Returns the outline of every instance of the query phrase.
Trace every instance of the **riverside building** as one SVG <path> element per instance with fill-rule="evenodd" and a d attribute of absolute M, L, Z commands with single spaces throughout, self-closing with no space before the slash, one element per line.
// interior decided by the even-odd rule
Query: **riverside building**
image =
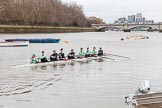
<path fill-rule="evenodd" d="M 132 15 L 128 16 L 128 23 L 135 23 L 136 20 L 135 17 L 136 19 L 135 15 Z"/>

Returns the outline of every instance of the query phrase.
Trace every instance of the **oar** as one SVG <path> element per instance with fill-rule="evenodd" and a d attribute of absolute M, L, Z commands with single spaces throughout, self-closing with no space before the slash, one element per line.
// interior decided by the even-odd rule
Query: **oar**
<path fill-rule="evenodd" d="M 125 56 L 118 55 L 114 54 L 108 54 L 106 55 L 110 55 L 123 58 L 131 59 L 135 59 L 137 58 L 133 58 Z"/>
<path fill-rule="evenodd" d="M 95 60 L 96 57 L 101 57 L 107 59 L 109 59 L 115 61 L 120 61 L 120 60 L 107 57 L 106 56 L 105 54 L 104 56 L 100 56 L 92 57 L 85 57 L 86 59 L 91 60 Z"/>
<path fill-rule="evenodd" d="M 111 58 L 104 56 L 101 57 L 104 58 L 109 59 L 115 61 L 119 61 L 121 60 Z"/>

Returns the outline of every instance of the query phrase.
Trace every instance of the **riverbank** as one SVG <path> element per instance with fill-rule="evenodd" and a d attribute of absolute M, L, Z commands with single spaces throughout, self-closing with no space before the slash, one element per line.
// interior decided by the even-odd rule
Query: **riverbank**
<path fill-rule="evenodd" d="M 0 33 L 65 33 L 80 32 L 95 32 L 95 29 L 94 28 L 82 27 L 62 27 L 46 26 L 30 26 L 14 25 L 0 25 Z"/>

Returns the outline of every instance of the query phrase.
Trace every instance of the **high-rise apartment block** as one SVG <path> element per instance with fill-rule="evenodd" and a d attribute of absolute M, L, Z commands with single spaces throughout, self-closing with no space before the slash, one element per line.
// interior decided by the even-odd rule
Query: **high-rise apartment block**
<path fill-rule="evenodd" d="M 139 23 L 137 24 L 141 23 L 140 24 L 145 23 L 145 19 L 146 18 L 142 17 L 142 13 L 137 13 L 136 16 L 136 23 Z"/>
<path fill-rule="evenodd" d="M 136 19 L 135 15 L 132 15 L 128 16 L 128 23 L 135 23 L 136 20 L 135 17 Z"/>

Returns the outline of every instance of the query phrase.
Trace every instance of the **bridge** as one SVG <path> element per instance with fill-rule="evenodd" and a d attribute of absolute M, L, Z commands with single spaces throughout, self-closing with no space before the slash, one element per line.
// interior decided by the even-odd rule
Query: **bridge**
<path fill-rule="evenodd" d="M 162 32 L 162 23 L 155 23 L 153 24 L 91 24 L 91 27 L 96 29 L 96 31 L 105 31 L 107 29 L 113 28 L 117 28 L 122 31 L 127 32 L 129 32 L 138 27 L 144 27 L 148 30 L 146 31 L 156 31 L 154 30 L 161 32 Z"/>

